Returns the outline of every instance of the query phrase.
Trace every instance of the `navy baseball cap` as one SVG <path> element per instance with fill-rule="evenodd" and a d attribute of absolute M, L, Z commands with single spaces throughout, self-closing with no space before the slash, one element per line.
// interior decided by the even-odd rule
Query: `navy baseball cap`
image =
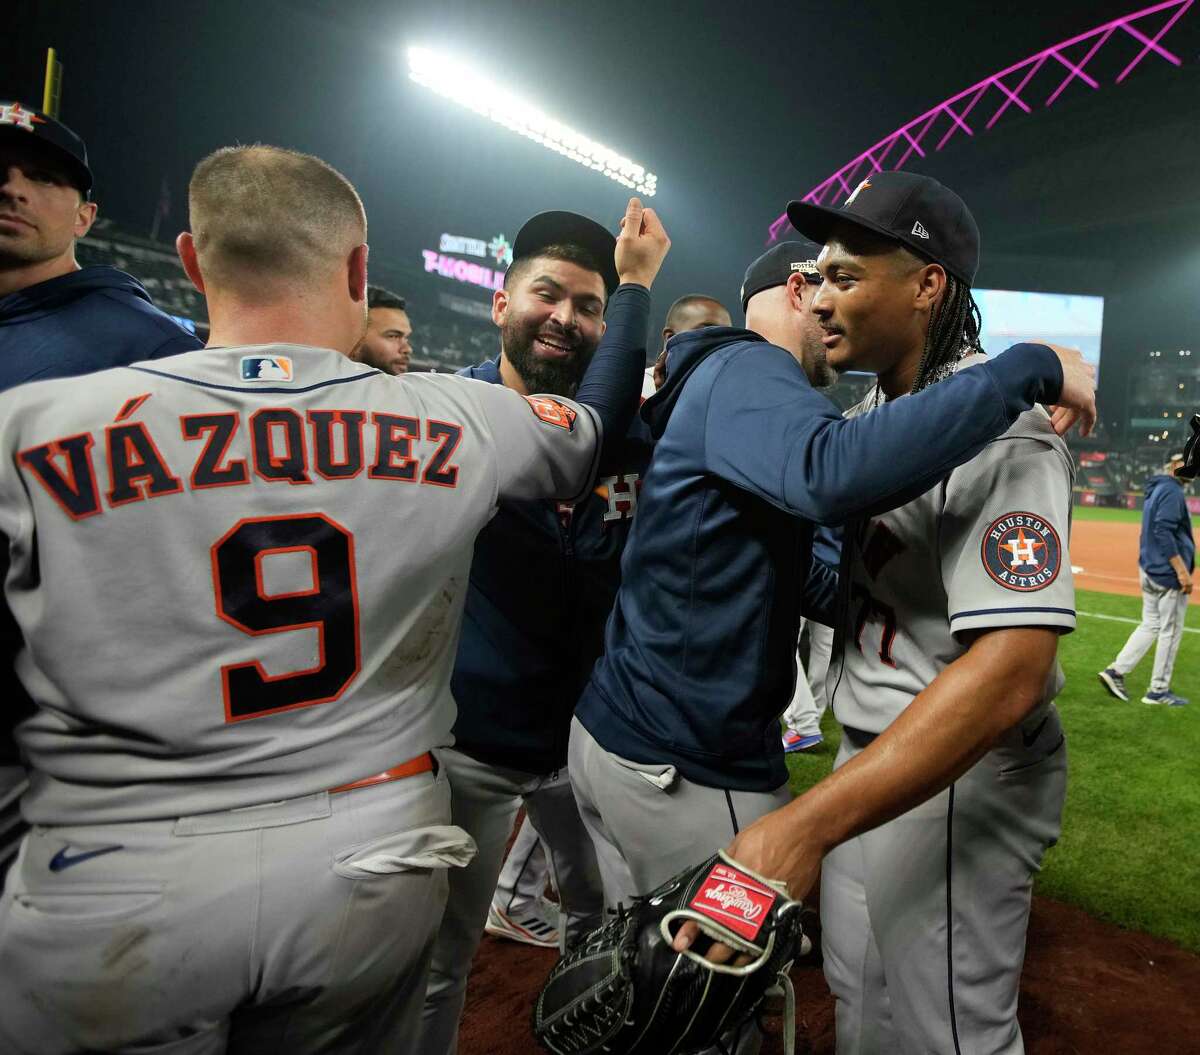
<path fill-rule="evenodd" d="M 864 179 L 839 209 L 797 201 L 790 202 L 786 212 L 793 227 L 810 238 L 824 244 L 835 226 L 841 222 L 854 225 L 900 243 L 924 259 L 937 263 L 970 286 L 978 269 L 980 239 L 978 226 L 966 205 L 956 193 L 930 177 L 902 171 L 883 171 Z"/>
<path fill-rule="evenodd" d="M 533 216 L 518 231 L 512 246 L 513 263 L 523 258 L 535 256 L 542 250 L 552 245 L 573 245 L 587 250 L 596 258 L 606 291 L 609 295 L 620 285 L 614 259 L 616 238 L 599 223 L 582 215 L 565 211 L 548 211 Z"/>
<path fill-rule="evenodd" d="M 816 262 L 822 247 L 812 242 L 796 240 L 777 244 L 753 261 L 746 270 L 740 293 L 741 306 L 744 313 L 750 297 L 768 288 L 784 285 L 792 273 L 800 272 L 808 282 L 818 283 L 822 281 Z"/>
<path fill-rule="evenodd" d="M 59 160 L 65 162 L 72 175 L 74 185 L 82 192 L 85 198 L 89 196 L 93 183 L 93 177 L 88 165 L 86 147 L 82 139 L 66 126 L 43 113 L 23 107 L 21 102 L 0 102 L 0 134 L 8 137 L 29 135 L 57 156 Z"/>

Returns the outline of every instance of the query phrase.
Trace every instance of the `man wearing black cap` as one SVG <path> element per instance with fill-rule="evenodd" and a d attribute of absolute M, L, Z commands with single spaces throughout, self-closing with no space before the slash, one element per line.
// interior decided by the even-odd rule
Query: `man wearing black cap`
<path fill-rule="evenodd" d="M 1016 1009 L 1033 872 L 1059 832 L 1066 775 L 1064 736 L 1052 699 L 1063 682 L 1055 660 L 1058 636 L 1075 627 L 1074 596 L 1067 545 L 1073 461 L 1045 411 L 1035 406 L 967 463 L 944 473 L 937 487 L 902 505 L 869 511 L 846 526 L 830 700 L 844 731 L 834 775 L 786 807 L 761 819 L 735 838 L 729 851 L 747 866 L 784 878 L 802 895 L 820 870 L 825 973 L 837 1001 L 838 1052 L 842 1055 L 877 1052 L 982 1051 L 1015 1055 L 1023 1050 Z M 870 177 L 839 211 L 793 203 L 788 212 L 795 227 L 826 244 L 818 261 L 824 281 L 811 304 L 834 367 L 876 372 L 876 390 L 847 416 L 865 424 L 890 407 L 913 405 L 975 371 L 982 358 L 971 286 L 978 263 L 979 240 L 974 218 L 958 196 L 929 177 L 891 171 Z"/>
<path fill-rule="evenodd" d="M 83 142 L 64 125 L 17 102 L 0 102 L 0 391 L 31 380 L 75 375 L 200 348 L 202 343 L 153 306 L 147 293 L 133 278 L 109 267 L 79 268 L 74 255 L 74 240 L 88 233 L 98 208 L 89 198 L 92 182 Z M 24 701 L 23 711 L 32 707 L 10 669 L 20 639 L 5 607 L 0 603 L 0 682 L 7 699 Z M 7 744 L 7 736 L 0 731 L 0 831 L 7 831 L 15 794 L 23 787 L 23 773 Z M 15 841 L 0 835 L 0 876 L 15 851 Z"/>
<path fill-rule="evenodd" d="M 777 720 L 792 690 L 794 648 L 801 614 L 832 620 L 835 574 L 811 561 L 812 523 L 835 524 L 902 505 L 939 483 L 953 467 L 970 459 L 1037 402 L 1070 403 L 1091 427 L 1096 413 L 1091 371 L 1077 352 L 1025 344 L 867 416 L 847 420 L 809 383 L 806 350 L 816 289 L 788 259 L 766 255 L 749 268 L 748 280 L 770 267 L 776 278 L 747 299 L 747 330 L 712 328 L 676 337 L 669 346 L 666 383 L 641 409 L 657 442 L 623 567 L 624 577 L 606 633 L 605 648 L 577 707 L 571 734 L 570 771 L 583 817 L 595 841 L 609 901 L 645 892 L 728 842 L 749 822 L 789 800 Z M 816 876 L 819 853 L 802 874 L 775 859 L 758 874 L 787 877 L 795 896 L 805 896 Z"/>
<path fill-rule="evenodd" d="M 202 343 L 154 306 L 139 282 L 112 267 L 78 267 L 73 244 L 90 230 L 98 207 L 90 199 L 92 179 L 83 142 L 64 125 L 17 102 L 0 102 L 0 391 L 29 380 L 75 375 L 200 348 Z"/>
<path fill-rule="evenodd" d="M 572 506 L 540 501 L 504 501 L 476 542 L 452 688 L 458 708 L 454 748 L 444 754 L 452 792 L 452 816 L 473 836 L 480 852 L 470 866 L 455 871 L 430 971 L 420 1048 L 427 1055 L 454 1052 L 468 971 L 487 919 L 489 930 L 528 941 L 558 930 L 558 919 L 547 920 L 541 902 L 490 907 L 514 818 L 522 803 L 546 850 L 561 904 L 562 930 L 571 939 L 598 923 L 604 902 L 592 844 L 581 824 L 565 769 L 569 723 L 575 702 L 602 645 L 604 624 L 619 582 L 621 556 L 637 503 L 639 478 L 649 457 L 649 438 L 636 418 L 627 435 L 606 436 L 594 492 Z M 500 333 L 500 355 L 462 372 L 467 376 L 520 391 L 572 395 L 605 329 L 605 306 L 621 280 L 614 262 L 615 237 L 592 219 L 560 210 L 534 216 L 519 230 L 503 288 L 494 294 L 492 314 Z"/>

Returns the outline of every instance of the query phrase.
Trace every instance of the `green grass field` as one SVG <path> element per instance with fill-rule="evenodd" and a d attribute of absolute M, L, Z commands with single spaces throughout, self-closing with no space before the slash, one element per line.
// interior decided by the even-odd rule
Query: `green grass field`
<path fill-rule="evenodd" d="M 1062 639 L 1059 655 L 1068 680 L 1058 703 L 1068 733 L 1070 776 L 1061 842 L 1047 854 L 1036 892 L 1077 905 L 1093 915 L 1135 930 L 1145 930 L 1200 953 L 1200 608 L 1190 607 L 1172 684 L 1174 691 L 1195 701 L 1190 707 L 1170 709 L 1137 703 L 1148 685 L 1153 651 L 1127 679 L 1133 702 L 1121 703 L 1107 693 L 1095 675 L 1114 658 L 1140 615 L 1140 598 L 1077 590 L 1078 629 Z M 800 792 L 830 772 L 839 737 L 836 723 L 828 712 L 823 723 L 826 742 L 816 752 L 787 756 L 794 790 Z"/>
<path fill-rule="evenodd" d="M 1073 507 L 1073 521 L 1098 521 L 1121 522 L 1140 524 L 1141 520 L 1141 511 L 1116 508 L 1083 506 L 1077 505 Z M 1195 527 L 1200 531 L 1200 516 L 1193 516 L 1192 520 Z"/>

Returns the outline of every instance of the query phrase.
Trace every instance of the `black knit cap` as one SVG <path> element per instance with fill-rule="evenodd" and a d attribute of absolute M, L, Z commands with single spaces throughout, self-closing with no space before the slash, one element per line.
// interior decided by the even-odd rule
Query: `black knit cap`
<path fill-rule="evenodd" d="M 979 261 L 980 241 L 978 226 L 966 205 L 956 193 L 930 177 L 902 171 L 883 171 L 863 180 L 842 206 L 835 208 L 794 201 L 788 204 L 787 214 L 793 228 L 824 245 L 835 226 L 841 223 L 854 225 L 902 244 L 923 258 L 941 265 L 969 286 L 973 284 Z"/>

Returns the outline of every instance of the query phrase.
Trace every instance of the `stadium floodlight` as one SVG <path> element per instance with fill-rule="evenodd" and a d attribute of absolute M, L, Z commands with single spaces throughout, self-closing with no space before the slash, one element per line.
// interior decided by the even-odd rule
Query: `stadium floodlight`
<path fill-rule="evenodd" d="M 515 95 L 466 63 L 426 48 L 410 47 L 407 53 L 411 80 L 539 144 L 648 197 L 656 194 L 657 177 L 626 157 L 550 117 L 539 108 Z"/>

